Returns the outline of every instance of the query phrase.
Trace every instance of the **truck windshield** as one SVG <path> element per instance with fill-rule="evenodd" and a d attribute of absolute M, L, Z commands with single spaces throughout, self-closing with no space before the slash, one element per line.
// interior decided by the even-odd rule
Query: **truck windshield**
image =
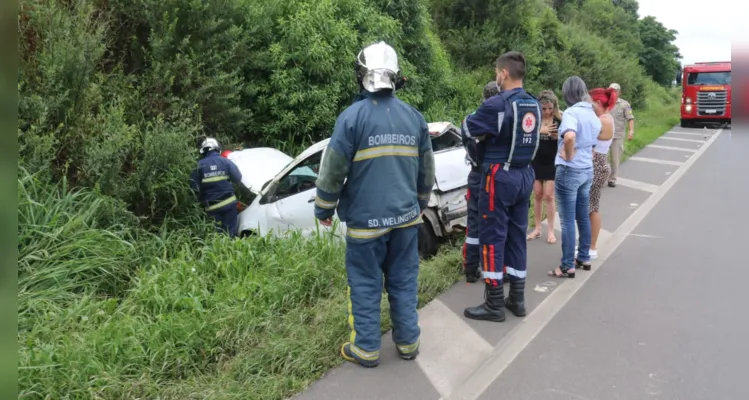
<path fill-rule="evenodd" d="M 727 72 L 695 72 L 689 73 L 687 80 L 687 85 L 731 85 L 731 72 L 729 71 Z"/>

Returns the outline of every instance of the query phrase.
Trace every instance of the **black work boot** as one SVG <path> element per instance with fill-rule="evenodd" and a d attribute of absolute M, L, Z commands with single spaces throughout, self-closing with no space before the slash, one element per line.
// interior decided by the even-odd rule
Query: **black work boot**
<path fill-rule="evenodd" d="M 485 320 L 497 322 L 501 322 L 505 320 L 504 305 L 504 288 L 502 284 L 495 287 L 488 283 L 485 285 L 485 302 L 477 307 L 472 307 L 464 309 L 464 314 L 467 318 L 477 320 Z"/>
<path fill-rule="evenodd" d="M 471 283 L 478 282 L 481 278 L 481 272 L 480 270 L 477 266 L 476 268 L 472 270 L 468 269 L 465 270 L 466 280 L 466 282 Z"/>
<path fill-rule="evenodd" d="M 526 311 L 524 301 L 525 279 L 519 279 L 514 281 L 510 281 L 510 292 L 508 297 L 506 298 L 505 303 L 506 308 L 513 313 L 516 317 L 522 317 L 526 315 Z"/>

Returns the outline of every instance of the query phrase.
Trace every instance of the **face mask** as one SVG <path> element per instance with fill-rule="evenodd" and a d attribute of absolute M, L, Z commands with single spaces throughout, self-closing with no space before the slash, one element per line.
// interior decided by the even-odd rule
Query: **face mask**
<path fill-rule="evenodd" d="M 503 84 L 505 80 L 506 79 L 504 73 L 503 75 L 504 69 L 501 73 L 500 71 L 500 77 L 498 83 L 497 81 L 498 87 L 500 92 L 504 90 L 503 85 Z"/>

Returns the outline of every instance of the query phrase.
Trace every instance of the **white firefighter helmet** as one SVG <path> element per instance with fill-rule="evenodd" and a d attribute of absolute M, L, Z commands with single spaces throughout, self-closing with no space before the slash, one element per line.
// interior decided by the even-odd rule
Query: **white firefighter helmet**
<path fill-rule="evenodd" d="M 370 92 L 374 92 L 385 89 L 395 90 L 396 86 L 397 76 L 400 71 L 398 64 L 398 58 L 394 49 L 383 41 L 368 46 L 361 50 L 357 57 L 357 77 L 365 90 Z"/>
<path fill-rule="evenodd" d="M 203 141 L 200 147 L 200 154 L 204 154 L 209 151 L 219 151 L 220 147 L 218 141 L 214 138 L 208 137 L 203 140 Z"/>

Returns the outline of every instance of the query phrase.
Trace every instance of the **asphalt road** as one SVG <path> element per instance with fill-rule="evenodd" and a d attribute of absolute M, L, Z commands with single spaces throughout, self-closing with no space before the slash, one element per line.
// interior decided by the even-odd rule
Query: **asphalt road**
<path fill-rule="evenodd" d="M 500 398 L 529 400 L 616 399 L 729 400 L 749 399 L 749 386 L 746 381 L 749 353 L 749 314 L 744 305 L 749 299 L 747 280 L 749 240 L 749 215 L 746 211 L 749 188 L 748 168 L 749 132 L 726 130 L 651 210 L 591 278 L 481 396 L 484 400 Z"/>
<path fill-rule="evenodd" d="M 546 271 L 559 264 L 560 249 L 539 239 L 529 244 L 529 283 L 526 291 L 528 315 L 523 319 L 510 316 L 502 324 L 468 320 L 461 314 L 464 307 L 481 303 L 483 290 L 479 285 L 459 284 L 420 310 L 421 353 L 416 363 L 398 360 L 387 333 L 383 338 L 381 366 L 371 371 L 348 363 L 330 372 L 297 398 L 302 399 L 427 399 L 600 400 L 619 399 L 730 400 L 749 399 L 749 383 L 742 380 L 749 370 L 749 314 L 743 304 L 749 300 L 749 263 L 744 255 L 749 249 L 749 214 L 744 210 L 749 202 L 749 130 L 725 130 L 720 133 L 677 127 L 621 165 L 619 186 L 605 189 L 601 201 L 603 225 L 599 255 L 591 272 L 579 271 L 576 279 L 559 280 L 545 276 Z"/>

